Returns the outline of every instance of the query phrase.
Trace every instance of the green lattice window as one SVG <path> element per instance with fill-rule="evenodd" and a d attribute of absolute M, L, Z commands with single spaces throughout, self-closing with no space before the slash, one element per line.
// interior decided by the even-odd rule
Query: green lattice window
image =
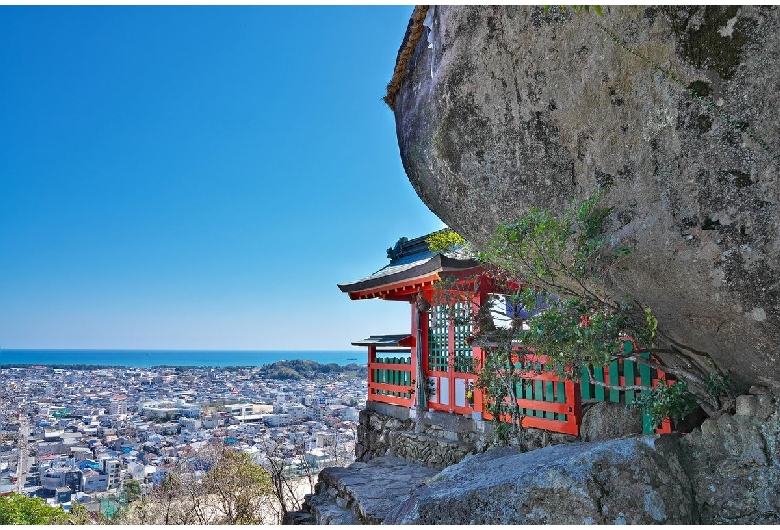
<path fill-rule="evenodd" d="M 428 371 L 447 371 L 450 351 L 448 349 L 450 328 L 451 326 L 454 339 L 454 369 L 458 372 L 470 372 L 472 367 L 472 348 L 466 341 L 471 334 L 471 320 L 469 311 L 470 307 L 468 302 L 456 303 L 451 310 L 445 305 L 434 306 L 428 311 Z"/>
<path fill-rule="evenodd" d="M 428 371 L 447 371 L 448 353 L 448 337 L 449 317 L 447 305 L 440 305 L 431 307 L 428 313 Z"/>
<path fill-rule="evenodd" d="M 472 328 L 471 324 L 470 305 L 468 302 L 461 302 L 454 305 L 454 316 L 453 321 L 454 331 L 455 361 L 454 370 L 457 372 L 470 372 L 472 368 L 472 347 L 467 343 L 467 339 L 471 336 Z"/>

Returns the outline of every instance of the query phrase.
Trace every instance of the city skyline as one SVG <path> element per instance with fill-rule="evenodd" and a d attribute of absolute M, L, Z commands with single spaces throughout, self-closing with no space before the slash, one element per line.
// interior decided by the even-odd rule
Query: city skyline
<path fill-rule="evenodd" d="M 408 305 L 376 300 L 351 302 L 335 285 L 366 276 L 387 264 L 384 251 L 400 237 L 416 237 L 444 226 L 418 198 L 405 175 L 398 152 L 393 114 L 382 101 L 412 8 L 408 6 L 359 7 L 303 6 L 180 7 L 148 6 L 2 6 L 0 49 L 6 82 L 0 84 L 0 258 L 0 347 L 7 349 L 350 350 L 350 342 L 374 334 L 406 332 L 410 326 Z"/>

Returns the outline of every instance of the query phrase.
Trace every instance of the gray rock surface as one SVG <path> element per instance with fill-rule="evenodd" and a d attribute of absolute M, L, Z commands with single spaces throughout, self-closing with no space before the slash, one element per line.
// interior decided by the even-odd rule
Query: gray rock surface
<path fill-rule="evenodd" d="M 315 494 L 307 498 L 307 513 L 292 514 L 288 523 L 347 524 L 365 523 L 464 524 L 602 524 L 625 523 L 654 524 L 780 524 L 780 407 L 775 397 L 763 393 L 757 397 L 758 406 L 743 406 L 740 414 L 709 419 L 688 435 L 641 436 L 601 442 L 560 444 L 522 453 L 517 448 L 495 448 L 469 456 L 441 471 L 387 455 L 341 468 L 327 468 L 321 472 Z"/>
<path fill-rule="evenodd" d="M 696 508 L 703 523 L 726 524 L 780 524 L 780 412 L 774 399 L 767 395 L 761 395 L 763 411 L 748 406 L 742 410 L 742 414 L 733 416 L 726 415 L 716 420 L 709 419 L 697 430 L 681 438 L 681 452 L 683 465 L 691 481 Z"/>
<path fill-rule="evenodd" d="M 643 433 L 642 414 L 638 409 L 632 410 L 627 409 L 625 405 L 615 403 L 599 402 L 588 408 L 584 413 L 580 430 L 580 436 L 582 440 L 588 442 L 608 440 L 628 435 L 637 435 Z"/>
<path fill-rule="evenodd" d="M 418 195 L 443 221 L 479 246 L 499 223 L 511 220 L 534 206 L 557 209 L 602 187 L 612 187 L 603 202 L 614 207 L 608 230 L 610 245 L 633 247 L 626 271 L 615 271 L 604 283 L 615 297 L 630 293 L 641 303 L 652 308 L 662 329 L 676 340 L 710 354 L 735 380 L 780 390 L 780 373 L 774 340 L 780 330 L 780 186 L 778 181 L 780 84 L 780 13 L 776 6 L 605 6 L 605 16 L 529 6 L 436 6 L 429 12 L 431 31 L 419 41 L 394 102 L 399 147 L 406 172 Z"/>
<path fill-rule="evenodd" d="M 688 524 L 696 521 L 689 482 L 678 459 L 678 445 L 675 438 L 644 437 L 606 442 L 558 445 L 524 453 L 508 449 L 489 450 L 485 453 L 468 457 L 460 463 L 448 468 L 429 480 L 428 485 L 415 490 L 407 501 L 387 515 L 384 524 Z"/>
<path fill-rule="evenodd" d="M 436 474 L 436 470 L 394 457 L 383 456 L 374 459 L 367 463 L 356 462 L 345 468 L 333 467 L 324 469 L 319 475 L 315 493 L 307 498 L 306 507 L 314 517 L 316 524 L 378 524 L 384 519 L 387 513 L 410 495 L 411 491 Z"/>

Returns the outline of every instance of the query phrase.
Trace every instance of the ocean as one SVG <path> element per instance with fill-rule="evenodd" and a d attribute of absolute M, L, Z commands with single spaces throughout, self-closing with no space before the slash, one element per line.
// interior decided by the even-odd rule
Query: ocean
<path fill-rule="evenodd" d="M 24 349 L 18 350 L 0 349 L 0 365 L 91 365 L 122 366 L 144 368 L 155 366 L 187 366 L 210 367 L 243 366 L 260 366 L 282 360 L 311 360 L 323 364 L 335 363 L 339 365 L 356 364 L 367 364 L 367 353 L 365 349 L 338 351 L 280 351 L 266 350 L 252 351 L 186 350 L 106 350 Z"/>

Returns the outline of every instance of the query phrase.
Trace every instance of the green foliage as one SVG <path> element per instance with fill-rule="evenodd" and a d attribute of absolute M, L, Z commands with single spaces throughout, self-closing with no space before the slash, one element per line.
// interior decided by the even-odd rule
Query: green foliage
<path fill-rule="evenodd" d="M 589 284 L 589 280 L 630 253 L 630 249 L 623 249 L 618 257 L 600 254 L 605 244 L 604 224 L 612 209 L 596 206 L 601 196 L 600 190 L 593 197 L 573 203 L 556 217 L 548 211 L 534 208 L 516 222 L 500 226 L 479 257 L 485 264 L 498 268 L 505 277 L 520 285 L 510 299 L 528 310 L 537 309 L 530 317 L 514 326 L 512 339 L 540 354 L 549 357 L 553 365 L 567 366 L 575 368 L 585 365 L 604 366 L 622 352 L 622 339 L 626 333 L 647 346 L 655 333 L 656 322 L 648 308 L 639 313 L 628 304 L 615 304 Z"/>
<path fill-rule="evenodd" d="M 57 525 L 68 524 L 70 518 L 66 512 L 61 508 L 47 506 L 43 500 L 39 498 L 33 498 L 13 493 L 11 495 L 5 496 L 0 496 L 0 524 L 5 525 Z"/>
<path fill-rule="evenodd" d="M 728 395 L 731 387 L 731 381 L 728 375 L 717 372 L 713 372 L 708 375 L 706 383 L 706 390 L 710 395 L 719 397 Z"/>
<path fill-rule="evenodd" d="M 140 484 L 137 480 L 131 479 L 124 482 L 124 491 L 127 495 L 128 502 L 133 502 L 141 496 L 141 488 Z"/>
<path fill-rule="evenodd" d="M 649 307 L 643 307 L 629 299 L 623 302 L 612 300 L 596 287 L 598 279 L 632 253 L 630 248 L 620 247 L 608 253 L 604 231 L 612 208 L 600 207 L 601 189 L 594 196 L 578 202 L 574 201 L 563 211 L 555 215 L 546 210 L 533 208 L 517 221 L 499 226 L 478 257 L 495 278 L 520 286 L 507 298 L 532 314 L 524 318 L 516 317 L 508 330 L 481 325 L 476 341 L 492 345 L 486 363 L 478 375 L 477 386 L 483 389 L 495 410 L 509 414 L 513 423 L 521 419 L 518 411 L 513 411 L 515 387 L 521 378 L 514 366 L 528 352 L 547 357 L 550 363 L 545 369 L 558 371 L 563 377 L 578 378 L 583 366 L 603 367 L 616 359 L 630 357 L 623 350 L 623 341 L 628 334 L 641 349 L 652 350 L 658 333 L 658 321 Z M 666 417 L 681 417 L 690 412 L 697 402 L 684 379 L 651 391 L 647 389 L 634 406 L 640 407 L 657 422 Z M 723 384 L 713 381 L 711 386 L 723 392 Z"/>
<path fill-rule="evenodd" d="M 111 524 L 134 525 L 160 524 L 164 525 L 261 524 L 276 522 L 273 483 L 268 471 L 254 463 L 248 453 L 235 451 L 214 444 L 195 453 L 195 461 L 211 463 L 210 469 L 201 476 L 196 473 L 196 468 L 184 464 L 166 474 L 161 484 L 147 495 L 138 498 L 124 509 L 120 509 L 111 519 Z"/>
<path fill-rule="evenodd" d="M 226 450 L 222 454 L 218 464 L 213 466 L 204 476 L 203 483 L 206 493 L 215 496 L 221 515 L 216 524 L 264 524 L 262 499 L 270 499 L 274 491 L 273 482 L 270 475 L 266 470 L 252 462 L 251 457 L 248 453 Z"/>
<path fill-rule="evenodd" d="M 687 382 L 680 380 L 668 385 L 664 380 L 661 380 L 656 388 L 649 391 L 643 391 L 635 401 L 629 404 L 628 408 L 638 408 L 651 417 L 652 427 L 657 428 L 665 418 L 681 419 L 695 410 L 698 406 L 696 399 L 688 390 Z"/>
<path fill-rule="evenodd" d="M 76 502 L 71 502 L 71 508 L 69 514 L 69 523 L 79 525 L 92 524 L 92 520 L 85 506 Z"/>
<path fill-rule="evenodd" d="M 555 287 L 558 294 L 597 297 L 596 293 L 589 293 L 584 281 L 595 272 L 600 249 L 604 246 L 605 240 L 603 236 L 604 222 L 611 212 L 611 208 L 596 207 L 602 193 L 599 189 L 594 196 L 578 203 L 573 201 L 569 207 L 556 216 L 546 210 L 534 208 L 516 222 L 500 225 L 477 258 L 499 268 L 511 277 L 542 286 Z M 623 248 L 620 255 L 630 254 L 630 249 Z M 613 264 L 619 258 L 613 258 L 609 265 Z"/>
<path fill-rule="evenodd" d="M 458 247 L 466 246 L 466 240 L 461 236 L 449 228 L 447 228 L 433 233 L 424 240 L 428 243 L 431 252 L 438 253 L 442 253 Z"/>
<path fill-rule="evenodd" d="M 356 364 L 352 364 L 345 366 L 341 366 L 334 363 L 322 364 L 309 360 L 285 360 L 262 366 L 259 371 L 258 375 L 265 378 L 283 380 L 297 380 L 316 377 L 323 374 L 342 374 L 360 377 L 367 375 L 367 370 L 365 366 L 360 366 Z"/>

